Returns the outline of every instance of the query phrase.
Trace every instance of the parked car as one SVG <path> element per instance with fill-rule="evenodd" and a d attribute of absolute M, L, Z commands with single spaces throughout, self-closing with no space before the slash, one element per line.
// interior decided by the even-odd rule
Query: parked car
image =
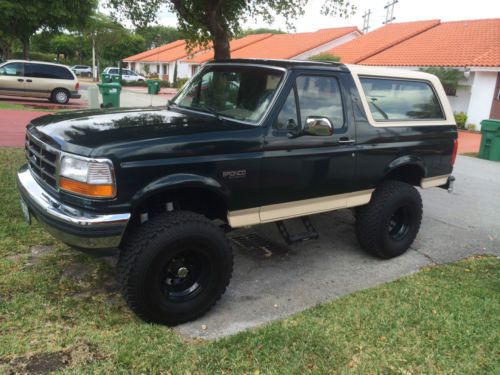
<path fill-rule="evenodd" d="M 128 82 L 145 81 L 146 79 L 144 76 L 140 75 L 133 71 L 128 69 L 122 69 L 122 80 Z M 118 76 L 119 74 L 119 68 L 113 67 L 108 67 L 104 69 L 103 74 L 109 74 L 112 76 Z"/>
<path fill-rule="evenodd" d="M 80 65 L 74 65 L 76 66 L 72 66 L 71 69 L 76 75 L 88 75 L 88 76 L 92 75 L 92 69 L 90 66 Z"/>
<path fill-rule="evenodd" d="M 422 199 L 416 187 L 452 189 L 452 172 L 457 150 L 457 130 L 452 110 L 438 77 L 423 72 L 315 62 L 276 60 L 229 60 L 209 63 L 171 100 L 166 108 L 118 109 L 56 114 L 33 120 L 27 127 L 26 140 L 27 164 L 18 171 L 17 178 L 23 211 L 28 222 L 33 214 L 56 238 L 72 246 L 90 249 L 98 254 L 109 248 L 118 249 L 117 272 L 128 306 L 145 321 L 174 325 L 197 318 L 210 309 L 227 289 L 233 269 L 232 248 L 224 233 L 237 228 L 275 222 L 287 243 L 317 238 L 319 234 L 307 216 L 334 210 L 350 208 L 355 211 L 355 232 L 360 246 L 375 256 L 385 259 L 402 255 L 416 239 L 422 219 Z M 291 234 L 286 219 L 302 217 L 305 233 Z"/>
<path fill-rule="evenodd" d="M 67 104 L 70 98 L 79 98 L 82 96 L 78 93 L 79 87 L 79 83 L 74 73 L 67 67 L 63 65 L 51 63 L 34 61 L 14 60 L 10 60 L 0 65 L 0 95 L 47 98 L 53 102 L 60 104 Z"/>

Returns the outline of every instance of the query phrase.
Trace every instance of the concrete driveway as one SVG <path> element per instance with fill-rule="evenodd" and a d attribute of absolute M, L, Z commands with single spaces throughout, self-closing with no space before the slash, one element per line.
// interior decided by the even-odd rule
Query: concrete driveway
<path fill-rule="evenodd" d="M 124 87 L 121 92 L 120 99 L 120 106 L 125 108 L 132 107 L 166 106 L 167 100 L 174 96 L 172 95 L 147 95 L 147 88 L 134 88 Z M 82 85 L 81 92 L 83 100 L 88 100 L 88 88 L 91 84 Z M 99 103 L 102 103 L 102 97 L 99 93 Z"/>
<path fill-rule="evenodd" d="M 263 225 L 252 229 L 233 232 L 231 236 L 238 237 L 254 232 L 283 246 L 270 251 L 253 251 L 234 245 L 235 263 L 232 281 L 226 293 L 215 307 L 203 317 L 195 321 L 176 327 L 177 332 L 190 337 L 215 338 L 236 333 L 242 330 L 293 314 L 322 302 L 329 301 L 352 292 L 390 281 L 415 272 L 425 265 L 450 262 L 476 254 L 494 254 L 500 257 L 500 164 L 470 157 L 459 156 L 453 173 L 457 179 L 454 192 L 450 194 L 441 189 L 420 190 L 424 204 L 424 215 L 419 235 L 409 251 L 404 255 L 392 260 L 379 260 L 364 253 L 357 243 L 354 232 L 354 219 L 349 209 L 313 216 L 312 220 L 320 234 L 320 239 L 291 246 L 288 251 L 274 224 Z"/>

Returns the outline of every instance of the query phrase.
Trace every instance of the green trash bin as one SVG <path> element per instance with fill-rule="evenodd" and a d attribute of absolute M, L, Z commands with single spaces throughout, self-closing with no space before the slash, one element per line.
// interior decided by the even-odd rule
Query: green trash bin
<path fill-rule="evenodd" d="M 479 156 L 480 158 L 495 161 L 500 161 L 500 120 L 489 119 L 481 121 L 481 131 L 482 135 Z"/>
<path fill-rule="evenodd" d="M 158 80 L 146 80 L 147 85 L 148 89 L 148 94 L 150 94 L 157 95 L 160 91 L 160 81 Z"/>
<path fill-rule="evenodd" d="M 120 102 L 121 84 L 114 82 L 109 83 L 104 83 L 98 84 L 99 90 L 102 96 L 102 101 L 101 108 L 120 108 Z"/>
<path fill-rule="evenodd" d="M 110 83 L 112 82 L 111 75 L 107 73 L 102 73 L 101 76 L 101 83 Z"/>
<path fill-rule="evenodd" d="M 120 82 L 120 76 L 118 75 L 111 75 L 111 82 L 121 83 Z"/>

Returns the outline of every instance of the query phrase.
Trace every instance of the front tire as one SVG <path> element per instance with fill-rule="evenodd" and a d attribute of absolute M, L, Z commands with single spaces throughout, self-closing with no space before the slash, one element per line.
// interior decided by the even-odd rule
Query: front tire
<path fill-rule="evenodd" d="M 415 239 L 420 227 L 422 216 L 422 201 L 419 193 L 414 187 L 404 182 L 393 180 L 383 182 L 374 192 L 369 204 L 358 208 L 356 214 L 356 236 L 361 246 L 370 253 L 380 258 L 387 259 L 401 255 L 409 248 Z"/>
<path fill-rule="evenodd" d="M 184 211 L 174 211 L 153 218 L 138 228 L 127 240 L 120 254 L 118 264 L 118 277 L 121 283 L 124 296 L 130 308 L 142 319 L 149 322 L 171 325 L 175 325 L 193 320 L 207 312 L 224 293 L 231 277 L 233 264 L 232 248 L 221 230 L 202 215 Z"/>

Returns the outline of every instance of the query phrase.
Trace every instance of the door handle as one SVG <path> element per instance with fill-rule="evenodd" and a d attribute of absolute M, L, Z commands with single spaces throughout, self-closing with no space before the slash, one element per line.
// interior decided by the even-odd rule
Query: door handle
<path fill-rule="evenodd" d="M 32 80 L 31 79 L 27 79 L 26 82 L 32 82 Z"/>
<path fill-rule="evenodd" d="M 355 140 L 354 139 L 350 139 L 347 137 L 341 137 L 338 142 L 340 144 L 351 144 L 355 143 Z"/>
<path fill-rule="evenodd" d="M 17 79 L 18 82 L 24 82 L 24 79 L 19 79 L 21 78 Z"/>

